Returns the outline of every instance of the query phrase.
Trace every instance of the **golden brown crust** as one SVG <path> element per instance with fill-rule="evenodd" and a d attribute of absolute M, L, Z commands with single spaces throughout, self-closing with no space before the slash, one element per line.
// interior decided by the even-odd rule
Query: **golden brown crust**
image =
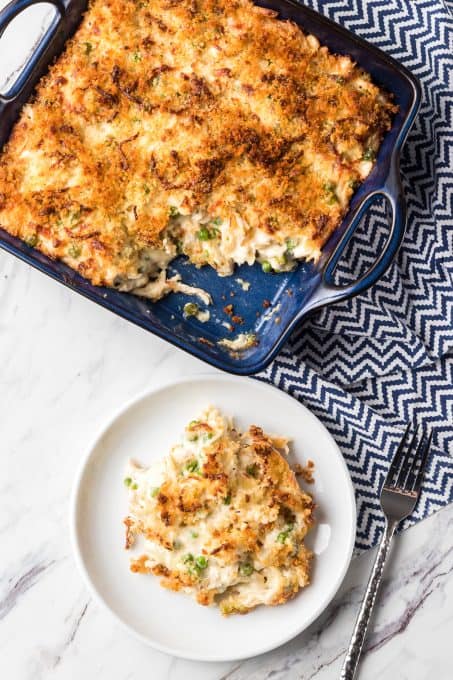
<path fill-rule="evenodd" d="M 245 0 L 141 0 L 94 0 L 74 38 L 38 87 L 34 102 L 26 106 L 0 159 L 0 225 L 54 258 L 62 259 L 96 284 L 114 285 L 117 276 L 139 277 L 146 247 L 161 247 L 162 233 L 169 222 L 169 208 L 176 203 L 185 215 L 202 208 L 210 215 L 240 215 L 250 229 L 261 228 L 278 238 L 304 234 L 311 248 L 319 250 L 340 221 L 354 189 L 353 184 L 366 174 L 362 157 L 367 148 L 372 156 L 390 122 L 394 108 L 350 58 L 333 56 L 290 22 L 275 20 L 275 13 L 258 7 Z"/>

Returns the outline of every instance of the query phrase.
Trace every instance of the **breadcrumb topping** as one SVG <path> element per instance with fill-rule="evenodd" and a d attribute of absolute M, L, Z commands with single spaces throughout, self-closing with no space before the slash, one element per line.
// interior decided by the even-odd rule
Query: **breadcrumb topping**
<path fill-rule="evenodd" d="M 389 99 L 349 57 L 331 54 L 315 37 L 305 35 L 294 23 L 277 19 L 276 13 L 245 0 L 92 0 L 79 29 L 38 87 L 33 101 L 26 105 L 0 158 L 0 226 L 49 256 L 62 260 L 96 285 L 105 285 L 157 298 L 178 287 L 154 280 L 172 258 L 183 252 L 196 266 L 209 264 L 222 275 L 231 275 L 235 264 L 261 262 L 264 272 L 288 270 L 301 258 L 318 258 L 322 247 L 345 214 L 352 194 L 371 170 L 380 142 L 396 109 Z"/>

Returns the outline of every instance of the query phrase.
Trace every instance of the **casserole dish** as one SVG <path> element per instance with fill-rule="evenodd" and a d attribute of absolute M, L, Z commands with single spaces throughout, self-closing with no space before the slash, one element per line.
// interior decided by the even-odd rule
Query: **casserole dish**
<path fill-rule="evenodd" d="M 398 172 L 399 151 L 415 114 L 419 97 L 416 81 L 407 72 L 385 56 L 309 10 L 287 1 L 277 4 L 271 3 L 266 7 L 278 10 L 281 18 L 290 19 L 301 26 L 306 33 L 313 34 L 334 53 L 347 54 L 370 74 L 376 83 L 392 93 L 399 108 L 391 129 L 384 139 L 373 171 L 353 198 L 347 215 L 327 243 L 317 264 L 304 263 L 291 273 L 267 276 L 257 267 L 239 267 L 232 278 L 221 278 L 210 268 L 196 269 L 181 257 L 174 261 L 169 274 L 180 273 L 185 283 L 209 291 L 214 301 L 209 321 L 203 324 L 195 318 L 184 318 L 183 307 L 185 299 L 180 293 L 155 304 L 108 288 L 95 287 L 61 262 L 53 261 L 3 232 L 0 244 L 6 249 L 109 309 L 219 367 L 238 373 L 254 373 L 265 367 L 281 346 L 296 323 L 309 312 L 325 304 L 354 295 L 373 283 L 385 270 L 396 252 L 404 231 L 404 206 Z M 5 142 L 21 107 L 28 99 L 39 77 L 44 73 L 49 61 L 60 53 L 65 41 L 74 31 L 85 7 L 79 0 L 68 1 L 68 5 L 52 0 L 56 10 L 55 18 L 19 79 L 0 101 L 0 144 Z M 332 275 L 345 245 L 368 206 L 379 196 L 384 196 L 393 214 L 390 234 L 385 247 L 372 267 L 359 281 L 344 287 L 334 286 Z M 222 339 L 234 340 L 231 330 L 224 330 L 234 309 L 233 319 L 239 319 L 236 334 L 252 334 L 259 342 L 246 343 L 247 348 L 240 352 L 230 352 L 236 347 L 234 342 L 222 344 Z M 0 15 L 0 33 L 14 16 L 35 0 L 20 0 L 9 4 Z M 272 304 L 271 314 L 264 310 Z M 244 278 L 248 283 L 249 290 L 245 290 Z"/>

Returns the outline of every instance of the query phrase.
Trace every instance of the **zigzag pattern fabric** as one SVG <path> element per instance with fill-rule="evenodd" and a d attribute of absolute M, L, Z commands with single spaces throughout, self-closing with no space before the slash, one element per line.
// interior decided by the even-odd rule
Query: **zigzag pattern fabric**
<path fill-rule="evenodd" d="M 453 501 L 453 97 L 453 33 L 452 2 L 438 0 L 309 0 L 307 4 L 393 56 L 419 77 L 423 91 L 421 109 L 402 153 L 401 168 L 408 206 L 407 232 L 399 255 L 379 282 L 363 295 L 323 310 L 303 324 L 270 367 L 258 377 L 272 382 L 301 400 L 324 422 L 341 448 L 349 467 L 355 488 L 358 510 L 356 549 L 362 550 L 376 545 L 383 527 L 383 518 L 379 507 L 378 492 L 406 422 L 413 419 L 435 427 L 433 446 L 421 498 L 414 514 L 404 523 L 403 529 Z M 346 282 L 367 269 L 385 240 L 387 231 L 384 205 L 375 204 L 361 225 L 343 258 L 337 273 L 338 282 Z"/>

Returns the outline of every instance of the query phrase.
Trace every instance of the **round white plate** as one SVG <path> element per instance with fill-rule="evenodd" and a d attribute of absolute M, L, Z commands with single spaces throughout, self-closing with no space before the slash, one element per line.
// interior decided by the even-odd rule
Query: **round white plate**
<path fill-rule="evenodd" d="M 168 654 L 196 660 L 221 661 L 245 658 L 268 651 L 284 643 L 305 629 L 326 607 L 342 582 L 350 561 L 355 537 L 356 520 L 354 494 L 348 471 L 337 445 L 319 420 L 297 401 L 279 390 L 253 379 L 219 374 L 193 377 L 160 387 L 140 397 L 122 409 L 103 430 L 89 450 L 76 481 L 72 504 L 71 527 L 77 562 L 93 595 L 130 631 L 144 642 Z M 188 422 L 209 404 L 215 405 L 234 418 L 236 424 L 243 428 L 256 423 L 266 431 L 289 436 L 293 441 L 291 461 L 303 464 L 310 458 L 315 462 L 315 483 L 306 488 L 313 493 L 316 504 L 316 527 L 309 535 L 307 543 L 315 552 L 311 584 L 288 603 L 274 607 L 260 607 L 245 616 L 222 617 L 217 608 L 202 607 L 188 596 L 163 589 L 154 575 L 133 574 L 129 570 L 129 555 L 124 549 L 124 528 L 122 522 L 127 513 L 127 494 L 123 484 L 126 463 L 130 456 L 146 464 L 165 456 Z"/>

